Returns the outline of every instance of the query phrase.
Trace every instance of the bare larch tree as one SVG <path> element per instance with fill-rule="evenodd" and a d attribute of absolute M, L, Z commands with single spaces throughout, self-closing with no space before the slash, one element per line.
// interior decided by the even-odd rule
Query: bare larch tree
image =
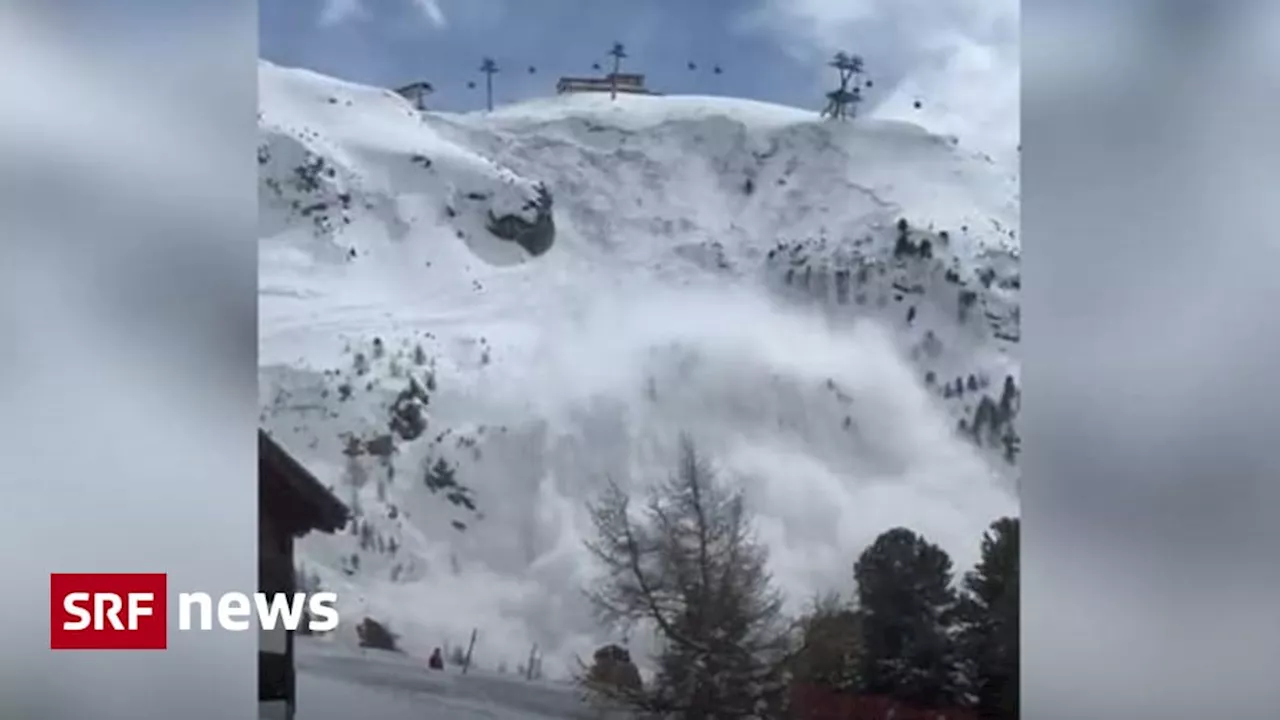
<path fill-rule="evenodd" d="M 677 472 L 651 490 L 643 507 L 633 514 L 632 499 L 612 481 L 601 499 L 589 506 L 596 537 L 586 545 L 605 570 L 601 580 L 587 591 L 599 622 L 628 631 L 638 624 L 654 626 L 661 641 L 652 681 L 642 688 L 607 688 L 595 690 L 609 694 L 609 699 L 648 716 L 694 720 L 785 717 L 789 666 L 798 649 L 795 629 L 782 613 L 782 599 L 767 570 L 767 551 L 754 537 L 741 492 L 719 484 L 710 465 L 700 457 L 688 437 L 682 439 Z"/>

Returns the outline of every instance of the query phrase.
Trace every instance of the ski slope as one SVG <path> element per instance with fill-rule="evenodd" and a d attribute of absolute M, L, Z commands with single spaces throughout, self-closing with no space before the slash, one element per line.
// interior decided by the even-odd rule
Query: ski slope
<path fill-rule="evenodd" d="M 947 548 L 961 572 L 975 560 L 982 531 L 993 518 L 1017 512 L 1016 468 L 992 442 L 964 436 L 982 396 L 996 397 L 1006 376 L 1016 382 L 1020 284 L 1017 172 L 911 124 L 865 120 L 825 122 L 812 111 L 729 98 L 578 95 L 548 98 L 475 114 L 418 113 L 394 93 L 262 62 L 260 66 L 260 379 L 263 425 L 359 513 L 353 533 L 305 538 L 299 551 L 309 577 L 340 594 L 348 623 L 331 642 L 354 647 L 354 623 L 367 614 L 390 626 L 409 657 L 425 658 L 434 646 L 463 644 L 477 627 L 476 662 L 482 670 L 517 666 L 537 644 L 548 677 L 564 677 L 609 636 L 593 623 L 579 591 L 593 571 L 582 548 L 585 502 L 607 476 L 636 489 L 666 473 L 680 432 L 689 432 L 723 472 L 746 488 L 778 582 L 798 607 L 818 591 L 850 590 L 852 560 L 882 530 L 906 524 Z M 929 253 L 896 253 L 899 219 L 907 220 L 909 244 Z M 629 642 L 642 657 L 647 638 Z M 388 429 L 393 405 L 401 425 Z M 449 488 L 450 475 L 471 492 Z"/>
<path fill-rule="evenodd" d="M 477 718 L 504 720 L 609 720 L 587 705 L 578 690 L 566 682 L 528 681 L 517 675 L 479 669 L 463 674 L 451 668 L 441 672 L 427 670 L 424 664 L 395 653 L 372 650 L 348 651 L 308 638 L 299 638 L 296 644 L 299 704 L 296 712 L 301 720 L 356 719 L 367 720 L 419 720 L 425 716 L 441 720 L 470 720 Z"/>

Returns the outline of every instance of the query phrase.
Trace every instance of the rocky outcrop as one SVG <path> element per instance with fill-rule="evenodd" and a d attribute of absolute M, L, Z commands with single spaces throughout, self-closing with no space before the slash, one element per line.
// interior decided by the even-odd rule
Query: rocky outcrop
<path fill-rule="evenodd" d="M 497 217 L 490 209 L 486 228 L 491 234 L 501 239 L 519 244 L 526 252 L 535 257 L 544 254 L 553 246 L 555 237 L 555 225 L 552 211 L 553 199 L 549 190 L 544 185 L 539 184 L 536 191 L 538 196 L 527 204 L 522 210 L 535 213 L 532 222 L 518 214 L 508 214 Z"/>

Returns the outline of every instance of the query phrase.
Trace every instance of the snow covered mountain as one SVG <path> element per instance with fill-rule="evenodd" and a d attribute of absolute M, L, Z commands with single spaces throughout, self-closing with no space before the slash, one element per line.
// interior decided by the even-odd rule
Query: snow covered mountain
<path fill-rule="evenodd" d="M 374 617 L 399 634 L 405 651 L 425 656 L 433 646 L 462 644 L 477 627 L 476 662 L 483 668 L 516 667 L 537 643 L 548 675 L 563 672 L 603 640 L 578 592 L 592 572 L 581 546 L 585 525 L 582 506 L 606 476 L 636 488 L 667 473 L 679 433 L 688 431 L 723 472 L 745 485 L 772 553 L 774 575 L 798 605 L 819 591 L 849 589 L 853 557 L 880 531 L 906 524 L 949 549 L 961 571 L 973 563 L 986 524 L 1016 510 L 1019 293 L 1017 172 L 913 125 L 873 120 L 823 121 L 815 112 L 729 98 L 565 95 L 475 114 L 418 113 L 394 93 L 263 62 L 260 66 L 260 373 L 263 425 L 359 512 L 350 534 L 306 538 L 300 551 L 310 580 L 340 593 L 348 618 Z M 353 621 L 336 640 L 354 644 Z"/>

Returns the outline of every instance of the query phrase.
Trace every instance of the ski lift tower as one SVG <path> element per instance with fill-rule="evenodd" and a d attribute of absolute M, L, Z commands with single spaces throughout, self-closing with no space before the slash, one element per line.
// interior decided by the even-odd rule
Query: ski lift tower
<path fill-rule="evenodd" d="M 619 42 L 615 42 L 608 54 L 613 57 L 613 70 L 610 75 L 611 93 L 611 100 L 616 100 L 617 96 L 617 81 L 622 59 L 627 57 L 623 43 Z"/>
<path fill-rule="evenodd" d="M 486 76 L 486 106 L 488 111 L 493 111 L 493 88 L 492 81 L 493 75 L 499 71 L 497 64 L 491 57 L 484 57 L 479 70 Z"/>
<path fill-rule="evenodd" d="M 863 61 L 860 56 L 839 52 L 828 64 L 838 71 L 840 84 L 838 89 L 827 93 L 828 103 L 822 113 L 823 117 L 841 119 L 855 116 L 857 104 L 862 100 L 860 83 L 855 81 L 863 72 Z"/>

